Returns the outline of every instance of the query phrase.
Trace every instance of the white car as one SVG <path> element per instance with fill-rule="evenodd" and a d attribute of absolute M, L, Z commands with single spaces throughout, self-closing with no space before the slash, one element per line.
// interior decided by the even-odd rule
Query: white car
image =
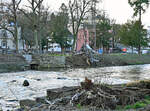
<path fill-rule="evenodd" d="M 131 53 L 138 54 L 138 51 L 134 49 L 133 48 L 133 52 L 131 48 L 130 50 L 128 47 L 127 52 L 127 53 Z"/>
<path fill-rule="evenodd" d="M 59 44 L 55 43 L 53 43 L 49 45 L 48 51 L 53 52 L 61 52 L 61 48 Z"/>

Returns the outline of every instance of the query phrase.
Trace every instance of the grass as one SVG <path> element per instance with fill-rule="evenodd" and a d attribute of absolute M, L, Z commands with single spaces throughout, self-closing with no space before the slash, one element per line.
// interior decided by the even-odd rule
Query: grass
<path fill-rule="evenodd" d="M 126 109 L 136 109 L 141 108 L 146 106 L 148 105 L 142 102 L 136 102 L 136 103 L 132 105 L 128 105 L 123 108 Z"/>
<path fill-rule="evenodd" d="M 139 101 L 134 104 L 130 105 L 126 105 L 125 107 L 119 106 L 118 105 L 116 109 L 122 111 L 123 110 L 136 109 L 145 107 L 150 104 L 150 96 L 148 95 L 146 95 L 143 100 Z"/>
<path fill-rule="evenodd" d="M 117 63 L 119 62 L 122 63 L 120 62 L 125 63 L 128 65 L 133 65 L 146 64 L 150 64 L 150 55 L 146 54 L 141 55 L 135 54 L 127 54 L 121 53 L 117 53 L 115 54 L 104 54 L 104 56 L 103 57 L 110 60 L 115 63 L 117 62 Z"/>
<path fill-rule="evenodd" d="M 71 56 L 68 54 L 59 54 L 53 53 L 55 54 L 46 54 L 49 56 Z"/>
<path fill-rule="evenodd" d="M 82 107 L 80 103 L 78 103 L 77 106 L 78 109 L 82 109 L 80 108 Z"/>

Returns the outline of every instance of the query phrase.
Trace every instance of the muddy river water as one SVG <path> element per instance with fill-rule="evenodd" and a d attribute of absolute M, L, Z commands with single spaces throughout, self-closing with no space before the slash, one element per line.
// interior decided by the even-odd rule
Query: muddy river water
<path fill-rule="evenodd" d="M 77 69 L 70 69 L 68 70 L 55 72 L 51 71 L 29 71 L 10 73 L 0 73 L 0 109 L 3 109 L 4 111 L 8 109 L 12 110 L 18 106 L 19 104 L 19 100 L 24 99 L 34 99 L 37 97 L 45 96 L 46 94 L 46 89 L 59 88 L 65 86 L 75 86 L 80 85 L 80 82 L 84 80 L 85 77 L 91 78 L 93 82 L 98 83 L 119 84 L 127 83 L 128 82 L 138 80 L 150 79 L 150 64 L 146 64 L 148 65 L 139 65 L 125 66 L 107 67 L 97 68 Z M 24 80 L 28 80 L 30 84 L 30 86 L 26 87 L 22 86 Z"/>

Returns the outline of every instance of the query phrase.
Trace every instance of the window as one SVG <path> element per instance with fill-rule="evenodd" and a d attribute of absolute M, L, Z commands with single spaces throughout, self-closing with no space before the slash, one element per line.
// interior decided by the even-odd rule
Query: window
<path fill-rule="evenodd" d="M 7 33 L 6 30 L 2 30 L 1 33 L 2 38 L 3 37 L 7 37 Z"/>
<path fill-rule="evenodd" d="M 1 48 L 6 48 L 6 42 L 2 41 L 1 46 L 3 47 Z"/>

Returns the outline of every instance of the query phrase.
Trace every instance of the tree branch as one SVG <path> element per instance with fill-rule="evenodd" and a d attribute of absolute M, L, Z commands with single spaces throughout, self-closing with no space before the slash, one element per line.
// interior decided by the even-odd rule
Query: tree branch
<path fill-rule="evenodd" d="M 9 31 L 13 36 L 14 38 L 14 32 L 6 27 L 1 26 L 0 29 L 3 29 Z"/>
<path fill-rule="evenodd" d="M 31 17 L 22 9 L 17 9 L 20 11 L 30 20 L 33 21 Z"/>

